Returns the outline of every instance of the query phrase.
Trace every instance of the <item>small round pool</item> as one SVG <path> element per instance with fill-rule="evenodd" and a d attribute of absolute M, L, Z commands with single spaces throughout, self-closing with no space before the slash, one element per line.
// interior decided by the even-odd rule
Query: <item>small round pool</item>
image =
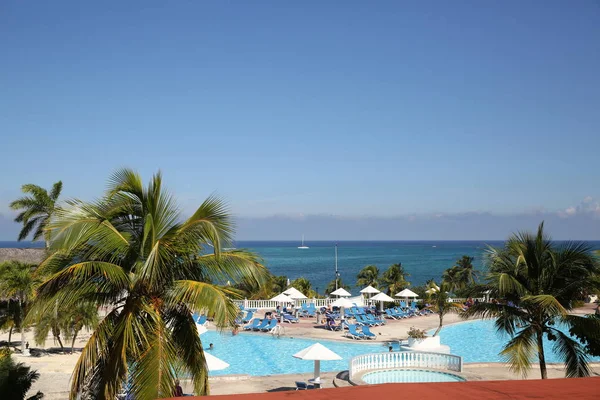
<path fill-rule="evenodd" d="M 392 370 L 384 370 L 367 373 L 361 377 L 363 381 L 369 384 L 398 383 L 440 382 L 461 382 L 466 380 L 461 377 L 453 374 L 443 372 L 411 369 L 396 369 Z"/>

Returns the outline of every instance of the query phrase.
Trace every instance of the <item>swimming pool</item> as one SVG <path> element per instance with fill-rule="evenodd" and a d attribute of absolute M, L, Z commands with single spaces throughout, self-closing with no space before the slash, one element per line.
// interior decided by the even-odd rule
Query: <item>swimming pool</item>
<path fill-rule="evenodd" d="M 387 342 L 360 343 L 319 340 L 298 339 L 289 337 L 276 338 L 269 334 L 249 334 L 243 333 L 233 336 L 229 332 L 219 333 L 211 330 L 201 335 L 201 340 L 206 351 L 230 364 L 230 367 L 223 370 L 210 372 L 211 376 L 235 374 L 246 374 L 257 376 L 297 373 L 311 373 L 314 368 L 313 362 L 301 360 L 291 357 L 297 352 L 317 342 L 322 344 L 342 357 L 341 361 L 321 361 L 321 371 L 338 371 L 347 370 L 349 360 L 355 356 L 369 353 L 387 351 Z M 207 350 L 211 342 L 214 346 L 214 350 Z"/>
<path fill-rule="evenodd" d="M 441 343 L 450 346 L 450 353 L 456 355 L 463 357 L 463 362 L 502 362 L 506 361 L 499 355 L 505 345 L 509 340 L 509 336 L 497 333 L 492 320 L 476 320 L 450 325 L 442 328 L 440 335 Z M 550 363 L 559 363 L 563 362 L 553 350 L 553 346 L 555 342 L 551 342 L 544 338 L 544 346 L 546 361 Z M 590 361 L 600 361 L 600 357 L 590 357 Z M 427 332 L 432 335 L 435 329 Z"/>
<path fill-rule="evenodd" d="M 442 372 L 421 370 L 403 369 L 398 369 L 394 370 L 376 371 L 363 375 L 362 380 L 368 384 L 397 383 L 442 382 L 458 382 L 466 380 L 456 375 Z"/>

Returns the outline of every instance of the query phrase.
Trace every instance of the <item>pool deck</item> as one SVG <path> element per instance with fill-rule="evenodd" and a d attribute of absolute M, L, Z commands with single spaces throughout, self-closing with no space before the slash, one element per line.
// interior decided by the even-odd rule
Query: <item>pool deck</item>
<path fill-rule="evenodd" d="M 50 354 L 39 357 L 23 357 L 19 355 L 14 356 L 16 361 L 25 363 L 40 372 L 40 379 L 32 386 L 31 393 L 40 390 L 45 393 L 45 400 L 66 399 L 72 371 L 79 355 L 77 350 L 74 354 Z M 211 395 L 233 394 L 288 390 L 294 387 L 294 381 L 299 380 L 306 381 L 312 373 L 279 375 L 255 377 L 249 376 L 219 376 L 210 378 Z M 436 315 L 400 320 L 387 320 L 387 325 L 370 328 L 377 336 L 376 342 L 394 341 L 407 338 L 407 332 L 412 327 L 427 330 L 437 327 L 439 321 Z M 285 324 L 285 336 L 321 340 L 331 340 L 358 343 L 365 342 L 371 344 L 375 341 L 362 341 L 345 338 L 342 332 L 334 332 L 324 329 L 322 325 L 316 323 L 316 318 L 306 318 L 295 324 Z M 513 380 L 521 378 L 510 372 L 504 364 L 487 363 L 489 364 L 464 364 L 464 375 L 469 380 Z M 564 377 L 562 365 L 552 365 L 549 370 L 549 377 L 554 378 Z M 322 373 L 323 387 L 333 387 L 332 381 L 337 373 Z M 465 321 L 456 315 L 451 314 L 444 317 L 444 326 Z M 82 347 L 89 337 L 89 333 L 81 335 L 75 347 Z M 529 375 L 530 380 L 538 378 L 539 373 L 534 367 Z M 594 375 L 600 375 L 600 364 L 592 364 Z M 577 313 L 589 313 L 594 311 L 588 306 Z M 32 332 L 27 332 L 26 339 L 34 344 Z M 184 380 L 183 385 L 185 393 L 190 393 L 191 389 Z M 55 347 L 50 338 L 46 343 L 46 349 Z M 0 340 L 7 340 L 7 334 L 0 334 Z M 266 333 L 239 333 L 255 335 L 270 335 Z M 18 341 L 20 335 L 13 335 L 13 341 Z"/>

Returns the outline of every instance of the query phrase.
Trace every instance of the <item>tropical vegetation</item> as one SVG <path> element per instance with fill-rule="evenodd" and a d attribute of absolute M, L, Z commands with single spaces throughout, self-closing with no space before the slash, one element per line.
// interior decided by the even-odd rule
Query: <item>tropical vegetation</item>
<path fill-rule="evenodd" d="M 17 240 L 22 241 L 32 233 L 32 240 L 35 241 L 43 237 L 47 247 L 50 240 L 50 231 L 46 229 L 49 222 L 52 216 L 57 209 L 57 202 L 62 190 L 62 181 L 54 183 L 50 192 L 40 186 L 32 184 L 26 184 L 21 187 L 22 192 L 28 195 L 11 202 L 9 206 L 11 209 L 21 211 L 15 219 L 15 222 L 23 224 Z"/>
<path fill-rule="evenodd" d="M 183 219 L 173 197 L 164 189 L 161 174 L 156 173 L 146 187 L 140 176 L 132 170 L 124 169 L 116 172 L 111 178 L 104 196 L 93 202 L 73 200 L 54 210 L 54 215 L 47 227 L 51 253 L 39 266 L 40 272 L 52 274 L 39 288 L 34 312 L 52 310 L 55 304 L 69 309 L 84 301 L 109 310 L 82 350 L 73 374 L 70 398 L 75 400 L 79 395 L 101 399 L 114 399 L 126 381 L 134 399 L 141 400 L 172 396 L 174 379 L 182 373 L 189 377 L 197 394 L 209 393 L 207 368 L 202 345 L 192 313 L 205 312 L 214 314 L 214 324 L 221 329 L 233 327 L 238 309 L 231 299 L 237 293 L 229 287 L 247 279 L 259 285 L 266 283 L 268 273 L 255 254 L 242 250 L 223 251 L 232 241 L 234 226 L 225 203 L 217 197 L 209 196 L 188 219 Z"/>
<path fill-rule="evenodd" d="M 24 400 L 33 383 L 39 378 L 39 373 L 30 370 L 30 368 L 21 363 L 15 363 L 11 356 L 11 352 L 5 348 L 0 350 L 0 393 L 3 400 Z M 26 399 L 28 400 L 35 400 L 43 398 L 43 394 L 39 391 L 34 395 Z"/>
<path fill-rule="evenodd" d="M 445 316 L 450 313 L 458 313 L 463 310 L 463 306 L 459 303 L 451 302 L 448 293 L 449 288 L 447 283 L 443 282 L 442 283 L 438 290 L 432 284 L 431 297 L 431 302 L 428 308 L 434 311 L 438 315 L 439 323 L 437 328 L 433 335 L 434 337 L 438 335 L 443 326 L 443 321 Z"/>
<path fill-rule="evenodd" d="M 410 285 L 410 282 L 406 278 L 411 275 L 404 270 L 404 268 L 401 263 L 391 265 L 383 274 L 382 277 L 382 285 L 380 285 L 380 289 L 386 291 L 388 295 L 392 296 Z"/>
<path fill-rule="evenodd" d="M 375 288 L 377 288 L 379 284 L 379 269 L 374 265 L 368 265 L 359 271 L 357 278 L 357 287 L 362 287 L 360 288 L 366 287 L 370 285 Z"/>
<path fill-rule="evenodd" d="M 464 313 L 466 317 L 494 318 L 496 329 L 511 336 L 502 353 L 512 370 L 525 376 L 536 359 L 539 363 L 541 378 L 546 380 L 547 372 L 544 338 L 549 339 L 554 350 L 564 360 L 567 377 L 589 376 L 588 353 L 600 350 L 600 319 L 570 314 L 573 300 L 579 298 L 585 291 L 598 291 L 598 276 L 600 269 L 598 261 L 592 254 L 591 249 L 587 244 L 578 242 L 554 243 L 546 233 L 542 222 L 535 233 L 523 232 L 512 235 L 501 249 L 488 249 L 488 275 L 486 281 L 493 298 L 502 299 L 497 303 L 482 303 L 473 305 Z M 569 336 L 567 330 L 580 339 L 582 343 Z"/>
<path fill-rule="evenodd" d="M 478 274 L 473 265 L 474 258 L 464 254 L 456 263 L 455 265 L 445 271 L 441 279 L 449 286 L 450 290 L 458 290 L 463 289 L 470 285 L 474 285 L 476 282 L 476 278 Z"/>
<path fill-rule="evenodd" d="M 338 277 L 328 283 L 325 289 L 325 295 L 329 295 L 336 290 L 340 288 L 342 288 L 350 292 L 351 288 L 351 287 L 343 282 L 342 278 Z"/>
<path fill-rule="evenodd" d="M 42 282 L 34 272 L 35 265 L 28 264 L 15 261 L 10 261 L 0 264 L 0 297 L 9 299 L 8 308 L 9 313 L 5 318 L 10 319 L 9 324 L 12 334 L 12 328 L 17 329 L 21 334 L 21 353 L 24 354 L 26 347 L 25 335 L 26 323 L 26 315 L 35 296 L 35 291 Z M 13 301 L 11 305 L 10 299 Z"/>

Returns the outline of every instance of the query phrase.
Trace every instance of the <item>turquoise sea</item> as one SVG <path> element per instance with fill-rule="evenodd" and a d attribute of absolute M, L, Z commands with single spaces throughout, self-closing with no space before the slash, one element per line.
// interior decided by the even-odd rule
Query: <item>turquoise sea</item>
<path fill-rule="evenodd" d="M 439 279 L 443 271 L 453 265 L 455 261 L 463 255 L 474 256 L 474 263 L 478 270 L 482 268 L 487 245 L 502 246 L 503 241 L 340 241 L 338 245 L 338 269 L 344 283 L 354 286 L 358 271 L 365 266 L 371 264 L 377 265 L 381 272 L 393 263 L 401 263 L 410 274 L 409 281 L 414 285 L 424 284 L 428 279 Z M 310 280 L 314 288 L 322 293 L 327 283 L 335 278 L 335 265 L 334 250 L 335 242 L 329 241 L 305 242 L 309 249 L 298 249 L 300 242 L 290 241 L 238 241 L 235 247 L 253 250 L 262 256 L 267 267 L 276 275 L 287 275 L 291 280 L 303 276 Z M 31 242 L 0 242 L 0 247 L 32 247 Z M 600 241 L 589 242 L 595 249 L 600 249 Z M 34 247 L 42 245 L 35 243 Z"/>

